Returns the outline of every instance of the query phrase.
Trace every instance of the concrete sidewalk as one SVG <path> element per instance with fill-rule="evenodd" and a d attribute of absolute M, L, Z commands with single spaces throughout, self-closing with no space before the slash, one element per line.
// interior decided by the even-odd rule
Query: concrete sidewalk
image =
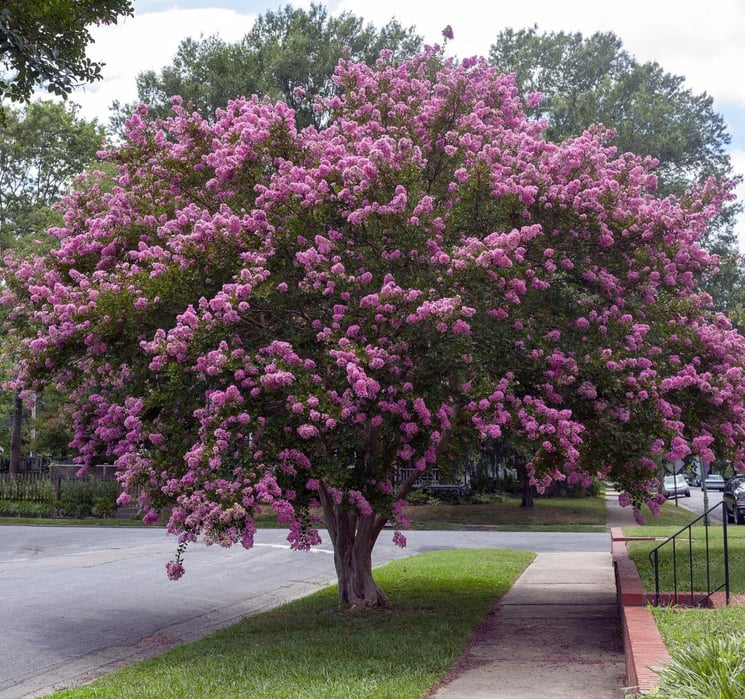
<path fill-rule="evenodd" d="M 440 685 L 428 695 L 430 699 L 531 699 L 535 698 L 590 699 L 622 699 L 625 695 L 625 657 L 612 558 L 609 539 L 609 553 L 585 552 L 540 553 L 507 594 L 499 600 L 468 646 L 456 666 Z M 618 507 L 616 492 L 607 493 L 608 526 L 621 526 L 633 523 L 631 510 Z"/>

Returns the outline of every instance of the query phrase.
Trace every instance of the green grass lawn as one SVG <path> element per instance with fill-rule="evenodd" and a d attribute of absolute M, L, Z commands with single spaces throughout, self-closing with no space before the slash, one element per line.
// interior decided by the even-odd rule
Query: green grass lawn
<path fill-rule="evenodd" d="M 648 695 L 657 699 L 684 697 L 695 699 L 742 697 L 741 672 L 732 673 L 733 666 L 742 669 L 741 661 L 732 655 L 742 653 L 743 645 L 741 640 L 745 635 L 745 607 L 733 607 L 710 609 L 688 608 L 681 606 L 662 606 L 650 608 L 672 659 L 662 672 L 658 692 Z M 676 542 L 676 562 L 674 566 L 671 545 L 667 543 L 659 553 L 661 591 L 672 591 L 676 581 L 679 592 L 712 590 L 724 582 L 723 550 L 724 546 L 722 523 L 711 523 L 708 528 L 700 521 Z M 653 536 L 658 540 L 629 542 L 628 551 L 635 563 L 645 591 L 655 590 L 654 569 L 649 559 L 649 552 L 667 538 L 679 532 L 683 523 L 658 521 L 643 527 L 624 527 L 626 536 Z M 727 526 L 727 535 L 731 594 L 745 594 L 745 527 Z M 713 552 L 707 564 L 704 553 L 707 539 Z M 668 503 L 665 508 L 675 507 Z M 680 601 L 685 602 L 685 594 Z"/>
<path fill-rule="evenodd" d="M 716 609 L 689 609 L 677 607 L 665 606 L 651 609 L 667 648 L 672 653 L 685 646 L 695 639 L 713 635 L 720 636 L 732 633 L 745 637 L 745 607 L 731 607 Z"/>
<path fill-rule="evenodd" d="M 501 501 L 478 504 L 451 505 L 447 504 L 407 506 L 406 511 L 414 529 L 431 529 L 456 528 L 469 525 L 480 526 L 492 526 L 503 530 L 510 529 L 524 530 L 549 528 L 556 531 L 568 527 L 600 530 L 605 527 L 606 519 L 604 497 L 570 497 L 536 498 L 534 508 L 521 508 L 519 497 L 508 497 Z"/>
<path fill-rule="evenodd" d="M 629 535 L 638 536 L 650 536 L 649 532 L 660 527 L 672 527 L 674 532 L 685 526 L 695 519 L 697 515 L 681 506 L 677 506 L 671 502 L 667 502 L 660 509 L 659 515 L 652 515 L 644 505 L 642 512 L 645 516 L 646 520 L 646 524 L 633 527 L 625 527 L 624 531 Z M 635 531 L 635 534 L 629 534 L 630 531 Z"/>
<path fill-rule="evenodd" d="M 604 497 L 571 497 L 535 498 L 535 508 L 521 508 L 519 497 L 506 497 L 497 501 L 480 504 L 444 504 L 407 506 L 407 512 L 412 524 L 412 529 L 454 529 L 471 526 L 485 526 L 508 530 L 535 530 L 550 529 L 556 531 L 567 530 L 604 531 L 606 520 Z M 37 524 L 107 526 L 128 526 L 142 524 L 140 520 L 130 520 L 91 518 L 83 520 L 38 518 L 0 517 L 0 524 Z M 256 526 L 261 527 L 287 526 L 277 524 L 274 514 L 265 514 L 256 518 Z"/>
<path fill-rule="evenodd" d="M 686 534 L 683 540 L 676 542 L 676 567 L 673 567 L 672 546 L 667 544 L 659 553 L 660 587 L 661 591 L 671 591 L 674 587 L 674 576 L 677 577 L 678 591 L 690 591 L 692 578 L 694 591 L 703 591 L 716 588 L 724 581 L 723 550 L 723 527 L 719 524 L 706 527 L 699 525 L 692 527 L 690 539 Z M 649 558 L 649 552 L 666 538 L 679 531 L 674 527 L 651 526 L 642 528 L 630 527 L 623 530 L 629 536 L 657 536 L 659 541 L 648 541 L 628 542 L 628 553 L 635 563 L 645 590 L 654 591 L 654 570 Z M 745 594 L 745 527 L 728 526 L 727 531 L 729 557 L 730 589 L 732 594 Z M 707 536 L 711 551 L 708 566 L 704 554 Z"/>
<path fill-rule="evenodd" d="M 112 673 L 84 687 L 62 691 L 51 695 L 56 699 L 114 698 L 119 699 L 181 699 L 185 697 L 276 699 L 396 699 L 422 697 L 448 671 L 497 598 L 504 594 L 535 556 L 527 552 L 487 549 L 479 550 L 438 551 L 392 562 L 375 570 L 375 578 L 392 600 L 394 611 L 375 610 L 353 613 L 338 610 L 335 586 L 269 612 L 253 616 L 197 642 L 172 649 L 156 657 Z"/>

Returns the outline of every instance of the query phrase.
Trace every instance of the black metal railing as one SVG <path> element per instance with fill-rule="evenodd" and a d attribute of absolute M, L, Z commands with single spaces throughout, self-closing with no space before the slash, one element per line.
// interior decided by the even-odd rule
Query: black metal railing
<path fill-rule="evenodd" d="M 729 561 L 727 539 L 727 516 L 725 503 L 719 503 L 653 549 L 648 556 L 654 570 L 655 592 L 654 603 L 657 607 L 660 603 L 696 606 L 706 606 L 713 595 L 724 589 L 725 603 L 729 606 L 730 596 Z M 710 537 L 711 521 L 711 514 L 720 509 L 722 514 L 722 530 L 721 549 L 717 538 Z M 672 576 L 672 589 L 660 591 L 661 568 L 662 564 L 671 566 Z M 719 566 L 712 565 L 715 558 L 722 561 L 722 581 L 711 579 Z M 703 536 L 694 537 L 693 530 L 703 519 L 703 526 L 696 529 L 697 533 L 703 532 Z"/>

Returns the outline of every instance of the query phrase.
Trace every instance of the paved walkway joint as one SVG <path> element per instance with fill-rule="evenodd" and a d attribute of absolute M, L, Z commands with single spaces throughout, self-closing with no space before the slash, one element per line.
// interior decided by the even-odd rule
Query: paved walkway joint
<path fill-rule="evenodd" d="M 625 663 L 621 623 L 611 553 L 540 553 L 507 594 L 498 602 L 467 648 L 454 670 L 430 697 L 437 699 L 522 699 L 530 697 L 573 699 L 622 699 L 625 695 Z"/>

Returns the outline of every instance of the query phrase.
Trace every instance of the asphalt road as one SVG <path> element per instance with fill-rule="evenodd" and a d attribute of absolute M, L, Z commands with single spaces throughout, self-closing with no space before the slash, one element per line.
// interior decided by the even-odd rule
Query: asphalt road
<path fill-rule="evenodd" d="M 690 490 L 691 496 L 688 498 L 679 495 L 677 501 L 678 506 L 683 507 L 699 515 L 703 514 L 705 510 L 704 505 L 704 495 L 701 487 L 691 486 Z M 722 491 L 707 491 L 708 507 L 710 509 L 721 502 L 722 498 Z M 722 522 L 721 507 L 711 514 L 712 521 Z M 675 504 L 675 498 L 671 497 L 669 501 Z"/>
<path fill-rule="evenodd" d="M 253 549 L 191 546 L 185 558 L 186 575 L 180 581 L 167 580 L 164 564 L 175 554 L 175 540 L 161 529 L 0 526 L 0 699 L 17 699 L 39 696 L 65 686 L 92 679 L 115 668 L 150 656 L 176 644 L 195 640 L 252 613 L 263 611 L 321 588 L 335 581 L 332 550 L 328 543 L 308 552 L 290 552 L 283 530 L 260 530 Z M 608 533 L 550 533 L 463 531 L 408 531 L 408 546 L 402 550 L 392 545 L 390 532 L 383 532 L 375 550 L 374 565 L 431 550 L 482 547 L 514 548 L 539 552 L 562 551 L 609 551 Z"/>

